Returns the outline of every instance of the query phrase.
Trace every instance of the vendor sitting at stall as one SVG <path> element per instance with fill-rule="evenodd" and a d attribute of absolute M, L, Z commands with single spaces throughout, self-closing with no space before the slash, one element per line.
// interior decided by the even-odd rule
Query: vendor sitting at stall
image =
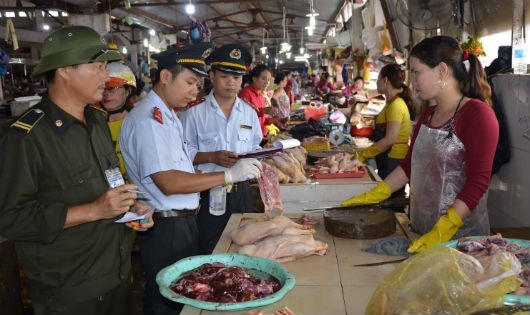
<path fill-rule="evenodd" d="M 324 99 L 329 96 L 330 92 L 334 90 L 334 86 L 333 85 L 330 81 L 330 76 L 328 72 L 323 72 L 321 80 L 319 80 L 315 88 L 316 96 L 320 97 Z"/>
<path fill-rule="evenodd" d="M 352 84 L 349 85 L 342 91 L 342 95 L 346 97 L 348 99 L 353 97 L 365 99 L 369 98 L 367 93 L 364 89 L 364 85 L 365 83 L 363 77 L 359 76 L 354 79 Z"/>

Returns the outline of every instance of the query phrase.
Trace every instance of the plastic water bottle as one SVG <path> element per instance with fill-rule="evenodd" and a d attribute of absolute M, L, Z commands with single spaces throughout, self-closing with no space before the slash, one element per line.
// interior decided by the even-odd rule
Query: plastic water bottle
<path fill-rule="evenodd" d="M 521 38 L 514 41 L 514 46 L 512 60 L 512 64 L 514 69 L 514 73 L 517 74 L 526 74 L 527 72 L 527 52 L 524 40 L 525 39 Z"/>
<path fill-rule="evenodd" d="M 209 196 L 209 210 L 210 214 L 217 216 L 223 215 L 226 211 L 226 186 L 222 185 L 221 186 L 217 186 L 210 189 Z"/>

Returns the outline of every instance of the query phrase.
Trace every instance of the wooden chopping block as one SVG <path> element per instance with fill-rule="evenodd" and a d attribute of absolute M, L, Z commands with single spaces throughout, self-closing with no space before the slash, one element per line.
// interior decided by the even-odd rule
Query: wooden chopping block
<path fill-rule="evenodd" d="M 396 219 L 393 211 L 389 209 L 376 209 L 369 207 L 353 207 L 349 209 L 343 207 L 339 208 L 334 208 L 325 210 L 324 215 L 324 220 L 326 231 L 335 236 L 344 238 L 361 239 L 372 239 L 384 237 L 395 233 L 396 229 Z"/>

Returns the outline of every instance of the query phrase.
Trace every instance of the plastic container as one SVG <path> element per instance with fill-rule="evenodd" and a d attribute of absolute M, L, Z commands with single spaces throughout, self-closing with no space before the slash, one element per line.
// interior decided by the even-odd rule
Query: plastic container
<path fill-rule="evenodd" d="M 328 140 L 324 142 L 312 143 L 304 143 L 303 146 L 308 152 L 323 151 L 329 151 L 330 149 L 330 145 L 329 140 Z"/>
<path fill-rule="evenodd" d="M 356 126 L 352 126 L 351 130 L 351 135 L 355 137 L 364 137 L 368 138 L 372 137 L 374 133 L 374 129 L 372 127 L 368 127 L 358 128 Z"/>
<path fill-rule="evenodd" d="M 313 106 L 304 107 L 304 111 L 305 119 L 307 122 L 311 118 L 317 121 L 321 118 L 327 115 L 327 106 L 323 105 L 319 107 Z"/>
<path fill-rule="evenodd" d="M 313 172 L 312 174 L 313 178 L 318 179 L 325 179 L 346 178 L 362 178 L 366 174 L 366 170 L 364 166 L 360 166 L 362 167 L 359 167 L 358 171 L 347 171 L 340 173 L 333 173 L 331 174 L 327 173 L 323 173 Z"/>
<path fill-rule="evenodd" d="M 286 270 L 283 265 L 272 260 L 239 254 L 227 253 L 223 254 L 217 254 L 194 256 L 182 259 L 175 263 L 163 269 L 157 274 L 156 279 L 161 294 L 166 298 L 172 301 L 193 306 L 200 309 L 220 311 L 232 311 L 260 307 L 274 303 L 282 299 L 286 293 L 294 287 L 296 282 L 293 274 Z M 182 274 L 198 267 L 205 263 L 212 263 L 215 262 L 221 262 L 228 266 L 237 266 L 253 270 L 270 275 L 278 279 L 282 286 L 280 290 L 270 295 L 263 298 L 245 302 L 235 303 L 221 303 L 201 301 L 188 298 L 180 295 L 172 291 L 169 287 L 172 282 L 180 278 Z"/>
<path fill-rule="evenodd" d="M 226 187 L 223 185 L 217 186 L 210 189 L 209 196 L 209 213 L 215 216 L 220 216 L 226 213 Z"/>
<path fill-rule="evenodd" d="M 517 304 L 526 305 L 530 305 L 530 295 L 517 295 L 512 293 L 504 295 L 504 301 L 506 305 L 512 305 Z M 507 242 L 518 245 L 524 247 L 530 248 L 530 241 L 526 240 L 518 239 L 504 238 Z M 453 240 L 437 245 L 438 246 L 444 246 L 448 247 L 455 248 L 459 240 Z M 470 238 L 474 238 L 483 239 L 488 236 L 471 236 Z"/>

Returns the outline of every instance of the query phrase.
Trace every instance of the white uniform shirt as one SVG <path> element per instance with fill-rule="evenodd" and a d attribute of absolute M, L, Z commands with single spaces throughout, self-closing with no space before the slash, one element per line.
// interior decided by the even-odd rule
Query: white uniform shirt
<path fill-rule="evenodd" d="M 189 109 L 180 117 L 184 130 L 184 134 L 192 162 L 198 152 L 210 152 L 222 150 L 231 151 L 238 154 L 246 153 L 260 149 L 259 145 L 262 139 L 261 129 L 256 112 L 253 107 L 237 97 L 228 120 L 216 101 L 212 91 L 206 96 L 205 101 Z M 213 163 L 205 163 L 197 166 L 197 169 L 207 172 L 225 171 L 226 168 Z"/>
<path fill-rule="evenodd" d="M 174 111 L 169 109 L 155 92 L 151 91 L 147 96 L 142 99 L 129 114 L 125 117 L 120 134 L 120 145 L 125 164 L 130 181 L 139 187 L 139 190 L 147 192 L 148 204 L 159 210 L 182 209 L 196 209 L 199 204 L 199 193 L 164 195 L 149 176 L 158 172 L 172 170 L 194 173 L 193 165 L 182 137 L 183 133 L 182 126 Z M 161 111 L 162 123 L 156 120 L 154 116 L 155 107 Z"/>

